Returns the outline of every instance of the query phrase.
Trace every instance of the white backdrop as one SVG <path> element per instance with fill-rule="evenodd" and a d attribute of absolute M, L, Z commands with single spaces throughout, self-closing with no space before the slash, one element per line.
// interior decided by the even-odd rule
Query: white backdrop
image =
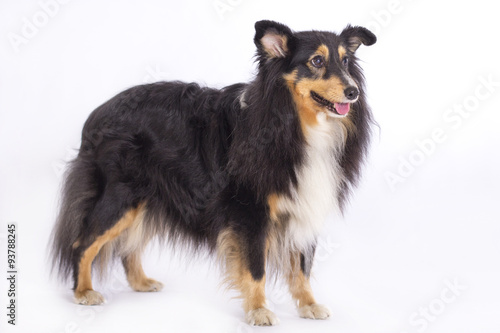
<path fill-rule="evenodd" d="M 1 0 L 0 5 L 0 236 L 1 247 L 0 322 L 1 332 L 261 332 L 382 332 L 386 333 L 443 332 L 500 332 L 500 219 L 499 206 L 500 130 L 500 58 L 498 13 L 491 1 L 452 2 L 397 0 L 308 1 L 300 2 L 259 0 L 125 1 Z M 368 84 L 368 96 L 380 129 L 375 136 L 363 181 L 343 218 L 330 217 L 321 240 L 314 270 L 313 286 L 318 300 L 332 308 L 333 318 L 321 322 L 299 319 L 283 285 L 269 286 L 269 302 L 282 321 L 276 328 L 254 328 L 244 324 L 240 302 L 218 288 L 219 275 L 213 264 L 150 248 L 145 259 L 145 272 L 166 284 L 163 293 L 141 294 L 131 292 L 119 267 L 112 272 L 107 282 L 97 286 L 109 300 L 106 305 L 88 308 L 72 304 L 69 287 L 49 278 L 46 247 L 56 213 L 62 169 L 78 148 L 82 124 L 93 109 L 123 89 L 140 83 L 161 80 L 195 81 L 217 87 L 251 79 L 254 72 L 253 24 L 260 19 L 279 20 L 297 31 L 313 29 L 339 31 L 348 23 L 366 26 L 376 33 L 379 39 L 376 45 L 359 49 Z M 18 315 L 16 328 L 7 325 L 6 226 L 12 222 L 18 223 Z"/>

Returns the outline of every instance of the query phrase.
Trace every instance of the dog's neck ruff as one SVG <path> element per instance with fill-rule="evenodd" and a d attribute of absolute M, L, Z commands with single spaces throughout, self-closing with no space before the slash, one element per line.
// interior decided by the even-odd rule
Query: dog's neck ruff
<path fill-rule="evenodd" d="M 344 148 L 345 136 L 344 125 L 338 120 L 319 113 L 317 126 L 307 128 L 306 139 L 305 162 L 296 169 L 298 184 L 292 188 L 292 198 L 281 197 L 278 203 L 278 210 L 282 213 L 289 215 L 290 219 L 287 228 L 287 237 L 291 247 L 300 250 L 307 250 L 315 241 L 322 229 L 327 216 L 331 213 L 340 213 L 340 204 L 338 200 L 338 194 L 341 185 L 344 180 L 342 169 L 339 164 L 340 158 Z"/>

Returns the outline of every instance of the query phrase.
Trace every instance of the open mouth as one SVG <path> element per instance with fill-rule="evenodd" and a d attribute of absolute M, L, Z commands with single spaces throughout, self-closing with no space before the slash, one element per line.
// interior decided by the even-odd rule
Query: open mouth
<path fill-rule="evenodd" d="M 331 102 L 313 91 L 311 91 L 310 94 L 313 100 L 314 100 L 319 104 L 325 107 L 331 112 L 338 115 L 344 116 L 348 113 L 350 108 L 350 104 L 348 103 L 339 103 Z"/>

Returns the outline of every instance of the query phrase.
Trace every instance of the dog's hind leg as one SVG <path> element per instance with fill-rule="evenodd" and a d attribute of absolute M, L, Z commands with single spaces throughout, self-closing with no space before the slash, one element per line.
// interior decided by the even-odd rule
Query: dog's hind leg
<path fill-rule="evenodd" d="M 140 210 L 133 225 L 125 232 L 121 235 L 118 245 L 122 261 L 129 284 L 134 291 L 145 292 L 159 291 L 163 288 L 163 284 L 155 280 L 148 278 L 145 274 L 141 262 L 141 254 L 149 241 L 153 235 L 144 225 L 144 219 L 146 212 L 145 208 L 144 210 Z"/>
<path fill-rule="evenodd" d="M 134 252 L 123 257 L 122 261 L 124 266 L 128 281 L 130 285 L 135 291 L 144 292 L 150 292 L 159 291 L 163 288 L 163 284 L 153 279 L 148 278 L 145 274 L 142 267 L 141 262 L 141 252 L 142 251 L 138 250 Z"/>
<path fill-rule="evenodd" d="M 132 226 L 137 216 L 142 208 L 142 206 L 141 206 L 127 210 L 119 220 L 111 227 L 93 239 L 90 244 L 84 250 L 80 248 L 81 244 L 75 244 L 81 254 L 78 261 L 76 262 L 74 271 L 75 279 L 74 298 L 76 303 L 87 305 L 95 305 L 103 303 L 104 299 L 100 293 L 93 290 L 92 282 L 91 278 L 92 264 L 94 260 L 103 246 L 117 237 L 131 226 Z"/>
<path fill-rule="evenodd" d="M 308 254 L 304 254 L 296 252 L 291 254 L 291 266 L 287 281 L 293 298 L 297 302 L 297 306 L 300 317 L 312 319 L 325 319 L 331 316 L 330 310 L 324 306 L 316 303 L 309 280 L 314 250 Z"/>

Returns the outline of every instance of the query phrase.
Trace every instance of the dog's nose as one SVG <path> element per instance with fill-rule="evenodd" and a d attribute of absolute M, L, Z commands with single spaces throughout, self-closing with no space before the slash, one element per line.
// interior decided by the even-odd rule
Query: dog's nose
<path fill-rule="evenodd" d="M 347 87 L 344 91 L 345 96 L 350 100 L 353 100 L 357 98 L 359 94 L 359 92 L 357 88 L 353 86 Z"/>

